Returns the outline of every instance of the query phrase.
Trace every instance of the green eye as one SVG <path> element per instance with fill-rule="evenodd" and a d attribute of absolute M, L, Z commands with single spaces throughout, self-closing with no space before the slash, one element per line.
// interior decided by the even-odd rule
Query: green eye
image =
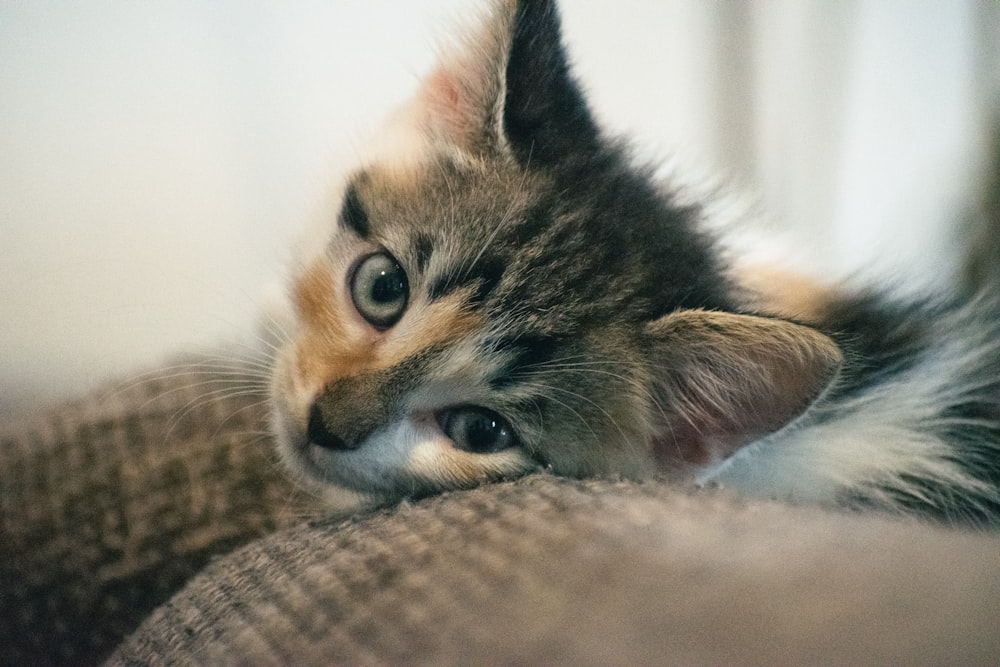
<path fill-rule="evenodd" d="M 518 445 L 517 439 L 508 422 L 498 414 L 485 408 L 474 406 L 464 406 L 446 410 L 438 415 L 438 420 L 444 432 L 454 443 L 460 449 L 474 453 L 491 453 L 501 451 Z"/>
<path fill-rule="evenodd" d="M 387 253 L 380 252 L 368 256 L 359 263 L 352 276 L 350 288 L 352 300 L 359 314 L 373 326 L 382 329 L 390 328 L 400 319 L 407 305 L 409 292 L 406 273 L 395 259 Z"/>

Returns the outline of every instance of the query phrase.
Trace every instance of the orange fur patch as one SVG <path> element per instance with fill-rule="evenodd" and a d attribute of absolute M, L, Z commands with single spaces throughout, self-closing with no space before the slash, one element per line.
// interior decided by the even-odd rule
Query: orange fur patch
<path fill-rule="evenodd" d="M 460 294 L 430 303 L 418 299 L 411 303 L 402 320 L 388 332 L 378 332 L 361 319 L 335 274 L 335 270 L 328 260 L 320 260 L 308 269 L 295 284 L 295 300 L 304 327 L 295 348 L 296 369 L 305 386 L 315 395 L 324 387 L 339 379 L 360 375 L 367 371 L 390 368 L 416 353 L 459 339 L 480 326 L 479 316 L 464 307 Z"/>
<path fill-rule="evenodd" d="M 765 265 L 758 264 L 741 268 L 737 276 L 738 282 L 752 293 L 749 306 L 763 313 L 809 323 L 821 322 L 831 303 L 838 297 L 836 289 L 799 274 Z"/>
<path fill-rule="evenodd" d="M 334 270 L 328 261 L 318 260 L 295 283 L 295 301 L 303 326 L 301 336 L 297 342 L 295 354 L 298 374 L 312 394 L 318 393 L 323 386 L 334 379 L 355 374 L 362 368 L 372 364 L 374 353 L 370 338 L 364 336 L 357 325 L 351 327 L 350 314 L 343 302 L 343 293 L 335 281 Z"/>
<path fill-rule="evenodd" d="M 295 283 L 294 295 L 297 312 L 307 327 L 323 321 L 331 319 L 337 309 L 334 299 L 334 281 L 333 270 L 328 261 L 318 260 L 311 265 Z"/>

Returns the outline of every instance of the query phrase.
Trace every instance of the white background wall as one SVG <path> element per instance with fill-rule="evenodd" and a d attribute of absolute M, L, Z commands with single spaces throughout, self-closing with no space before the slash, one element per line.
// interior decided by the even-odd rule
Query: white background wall
<path fill-rule="evenodd" d="M 122 2 L 118 0 L 0 0 L 0 416 L 42 401 L 52 401 L 150 364 L 187 347 L 253 337 L 255 314 L 269 287 L 281 282 L 292 239 L 317 208 L 327 182 L 381 117 L 409 93 L 432 63 L 435 40 L 479 4 L 465 0 L 347 0 Z M 841 273 L 872 265 L 928 280 L 951 270 L 998 95 L 1000 11 L 994 0 L 777 0 L 741 3 L 694 0 L 564 1 L 565 36 L 600 117 L 615 129 L 630 132 L 660 155 L 681 155 L 755 189 L 776 225 L 799 231 L 820 271 Z"/>

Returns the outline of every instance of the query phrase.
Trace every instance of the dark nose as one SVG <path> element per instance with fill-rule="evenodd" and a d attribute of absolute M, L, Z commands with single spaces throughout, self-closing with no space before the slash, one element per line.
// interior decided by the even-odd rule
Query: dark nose
<path fill-rule="evenodd" d="M 391 368 L 371 371 L 338 379 L 327 385 L 315 398 L 308 415 L 307 436 L 313 445 L 332 451 L 349 451 L 359 449 L 373 433 L 384 427 L 400 414 L 401 397 L 412 387 L 424 362 L 424 356 L 418 356 L 402 362 Z"/>
<path fill-rule="evenodd" d="M 307 435 L 310 442 L 321 447 L 332 450 L 350 450 L 355 449 L 360 445 L 360 440 L 356 442 L 350 442 L 334 433 L 328 428 L 321 409 L 318 403 L 314 403 L 310 411 L 307 429 Z"/>

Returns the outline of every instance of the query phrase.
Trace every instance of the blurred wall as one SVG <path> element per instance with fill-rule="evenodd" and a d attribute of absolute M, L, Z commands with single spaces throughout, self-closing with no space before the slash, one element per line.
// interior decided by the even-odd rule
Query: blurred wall
<path fill-rule="evenodd" d="M 320 204 L 326 184 L 370 129 L 414 87 L 433 61 L 435 41 L 479 5 L 467 0 L 321 0 L 130 3 L 108 0 L 0 0 L 0 406 L 0 416 L 39 402 L 52 401 L 147 366 L 183 349 L 231 340 L 253 341 L 256 314 L 272 286 L 281 284 L 292 240 Z M 567 0 L 563 8 L 567 41 L 600 118 L 616 130 L 630 132 L 651 155 L 673 156 L 757 193 L 768 224 L 803 239 L 802 254 L 824 275 L 841 275 L 866 267 L 932 282 L 952 272 L 998 98 L 1000 11 L 993 0 L 778 0 L 751 2 L 685 0 Z"/>

